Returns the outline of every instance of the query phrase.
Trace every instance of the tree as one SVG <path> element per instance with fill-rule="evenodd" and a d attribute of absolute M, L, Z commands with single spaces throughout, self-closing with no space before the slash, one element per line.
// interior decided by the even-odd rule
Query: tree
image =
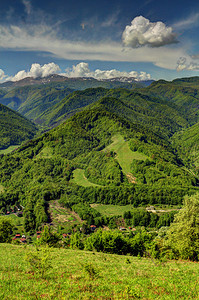
<path fill-rule="evenodd" d="M 180 258 L 193 260 L 199 260 L 199 193 L 188 197 L 187 195 L 184 199 L 183 208 L 175 215 L 174 220 L 170 227 L 166 236 L 165 244 L 167 249 L 171 249 L 173 254 L 176 258 Z"/>
<path fill-rule="evenodd" d="M 55 247 L 58 246 L 58 243 L 60 239 L 59 235 L 55 232 L 52 232 L 51 228 L 50 228 L 46 225 L 43 230 L 41 234 L 41 237 L 38 242 L 39 245 L 47 245 L 51 247 Z"/>
<path fill-rule="evenodd" d="M 11 237 L 10 235 L 12 232 L 13 226 L 10 220 L 7 219 L 3 217 L 1 218 L 0 219 L 0 242 L 2 243 L 10 241 Z"/>

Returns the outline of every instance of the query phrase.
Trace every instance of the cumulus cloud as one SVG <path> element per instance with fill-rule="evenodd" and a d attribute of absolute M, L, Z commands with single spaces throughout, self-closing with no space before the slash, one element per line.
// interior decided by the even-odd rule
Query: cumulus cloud
<path fill-rule="evenodd" d="M 46 76 L 58 73 L 60 71 L 60 67 L 56 64 L 52 62 L 53 63 L 44 64 L 42 67 L 40 64 L 36 63 L 32 64 L 32 65 L 29 71 L 27 72 L 24 70 L 19 71 L 12 79 L 12 81 L 17 81 L 25 78 L 28 77 L 38 78 L 39 77 L 46 77 Z"/>
<path fill-rule="evenodd" d="M 94 43 L 92 42 L 73 41 L 62 38 L 60 38 L 56 28 L 45 25 L 38 25 L 30 26 L 26 24 L 22 27 L 18 26 L 8 26 L 0 25 L 0 47 L 3 49 L 11 49 L 14 51 L 40 51 L 48 53 L 53 56 L 70 60 L 88 60 L 111 61 L 146 62 L 150 62 L 157 66 L 168 69 L 175 69 L 176 63 L 179 57 L 187 55 L 185 49 L 177 47 L 173 48 L 165 47 L 163 52 L 162 48 L 150 47 L 144 47 L 138 48 L 122 47 L 121 43 L 110 41 L 106 42 L 99 41 Z"/>
<path fill-rule="evenodd" d="M 146 73 L 147 72 L 140 72 L 140 73 L 135 71 L 127 72 L 122 72 L 115 69 L 109 70 L 103 70 L 97 69 L 93 71 L 90 70 L 89 67 L 88 63 L 82 62 L 76 65 L 73 65 L 72 69 L 66 69 L 66 71 L 65 76 L 72 77 L 92 77 L 96 79 L 109 79 L 117 77 L 124 77 L 133 78 L 136 80 L 147 80 L 151 79 L 151 75 Z"/>
<path fill-rule="evenodd" d="M 159 47 L 175 43 L 177 42 L 176 35 L 173 31 L 172 27 L 168 27 L 162 22 L 151 22 L 147 19 L 142 16 L 140 16 L 133 19 L 130 26 L 128 25 L 125 29 L 123 33 L 122 38 L 124 46 L 126 46 L 134 48 L 142 47 L 146 45 L 150 47 Z"/>
<path fill-rule="evenodd" d="M 184 70 L 195 71 L 193 70 L 198 71 L 199 69 L 199 64 L 196 63 L 192 61 L 188 61 L 187 58 L 183 57 L 180 57 L 177 63 L 177 71 L 182 71 Z"/>

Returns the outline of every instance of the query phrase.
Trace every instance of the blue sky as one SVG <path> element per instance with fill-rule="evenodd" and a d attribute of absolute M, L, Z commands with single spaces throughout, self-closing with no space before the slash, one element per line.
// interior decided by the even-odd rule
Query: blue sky
<path fill-rule="evenodd" d="M 50 1 L 42 0 L 9 0 L 0 2 L 0 81 L 10 80 L 17 80 L 29 76 L 37 77 L 55 73 L 71 76 L 92 76 L 96 78 L 109 78 L 119 76 L 132 76 L 138 79 L 164 79 L 171 80 L 178 77 L 199 76 L 199 39 L 198 35 L 199 25 L 199 3 L 193 0 L 187 1 L 169 0 L 165 1 L 147 0 L 134 1 L 110 0 L 93 1 L 89 0 L 80 1 L 76 0 L 72 1 L 64 0 Z"/>

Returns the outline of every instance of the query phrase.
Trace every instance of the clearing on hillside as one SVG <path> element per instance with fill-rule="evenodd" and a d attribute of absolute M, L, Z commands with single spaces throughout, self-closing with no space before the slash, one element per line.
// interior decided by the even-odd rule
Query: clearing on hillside
<path fill-rule="evenodd" d="M 19 145 L 13 145 L 9 146 L 9 147 L 5 149 L 1 149 L 0 152 L 0 154 L 8 154 L 15 150 L 19 147 L 21 146 Z"/>
<path fill-rule="evenodd" d="M 74 225 L 78 225 L 82 223 L 82 221 L 78 215 L 79 214 L 77 214 L 69 209 L 62 206 L 61 206 L 57 200 L 51 200 L 49 203 L 49 215 L 50 213 L 51 222 L 53 225 L 54 229 L 56 229 L 57 230 L 59 226 L 62 226 L 63 229 L 67 229 L 70 228 L 71 224 Z"/>
<path fill-rule="evenodd" d="M 123 137 L 119 134 L 118 134 L 112 137 L 112 139 L 113 143 L 112 143 L 103 150 L 106 151 L 113 151 L 117 153 L 117 155 L 116 157 L 124 173 L 129 176 L 131 173 L 130 166 L 133 159 L 140 160 L 145 160 L 148 158 L 149 160 L 149 157 L 137 151 L 133 151 L 130 149 L 128 141 L 125 141 Z"/>
<path fill-rule="evenodd" d="M 44 148 L 43 148 L 41 152 L 35 157 L 37 158 L 51 158 L 53 153 L 53 149 L 50 147 L 46 147 Z"/>
<path fill-rule="evenodd" d="M 73 176 L 74 178 L 70 181 L 73 182 L 79 185 L 84 187 L 95 186 L 102 187 L 101 185 L 95 184 L 89 181 L 86 177 L 84 173 L 84 170 L 82 169 L 75 169 L 73 172 Z"/>

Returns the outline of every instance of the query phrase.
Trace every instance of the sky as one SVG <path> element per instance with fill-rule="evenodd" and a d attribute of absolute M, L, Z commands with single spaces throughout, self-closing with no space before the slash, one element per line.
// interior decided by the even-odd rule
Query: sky
<path fill-rule="evenodd" d="M 171 80 L 182 77 L 199 76 L 199 1 L 191 0 L 169 0 L 165 1 L 155 0 L 102 0 L 98 1 L 84 0 L 59 0 L 55 1 L 49 0 L 0 0 L 0 82 L 11 80 L 15 81 L 30 76 L 35 77 L 44 77 L 51 74 L 59 74 L 70 77 L 92 77 L 99 79 L 124 76 L 133 77 L 138 80 L 157 79 Z"/>

